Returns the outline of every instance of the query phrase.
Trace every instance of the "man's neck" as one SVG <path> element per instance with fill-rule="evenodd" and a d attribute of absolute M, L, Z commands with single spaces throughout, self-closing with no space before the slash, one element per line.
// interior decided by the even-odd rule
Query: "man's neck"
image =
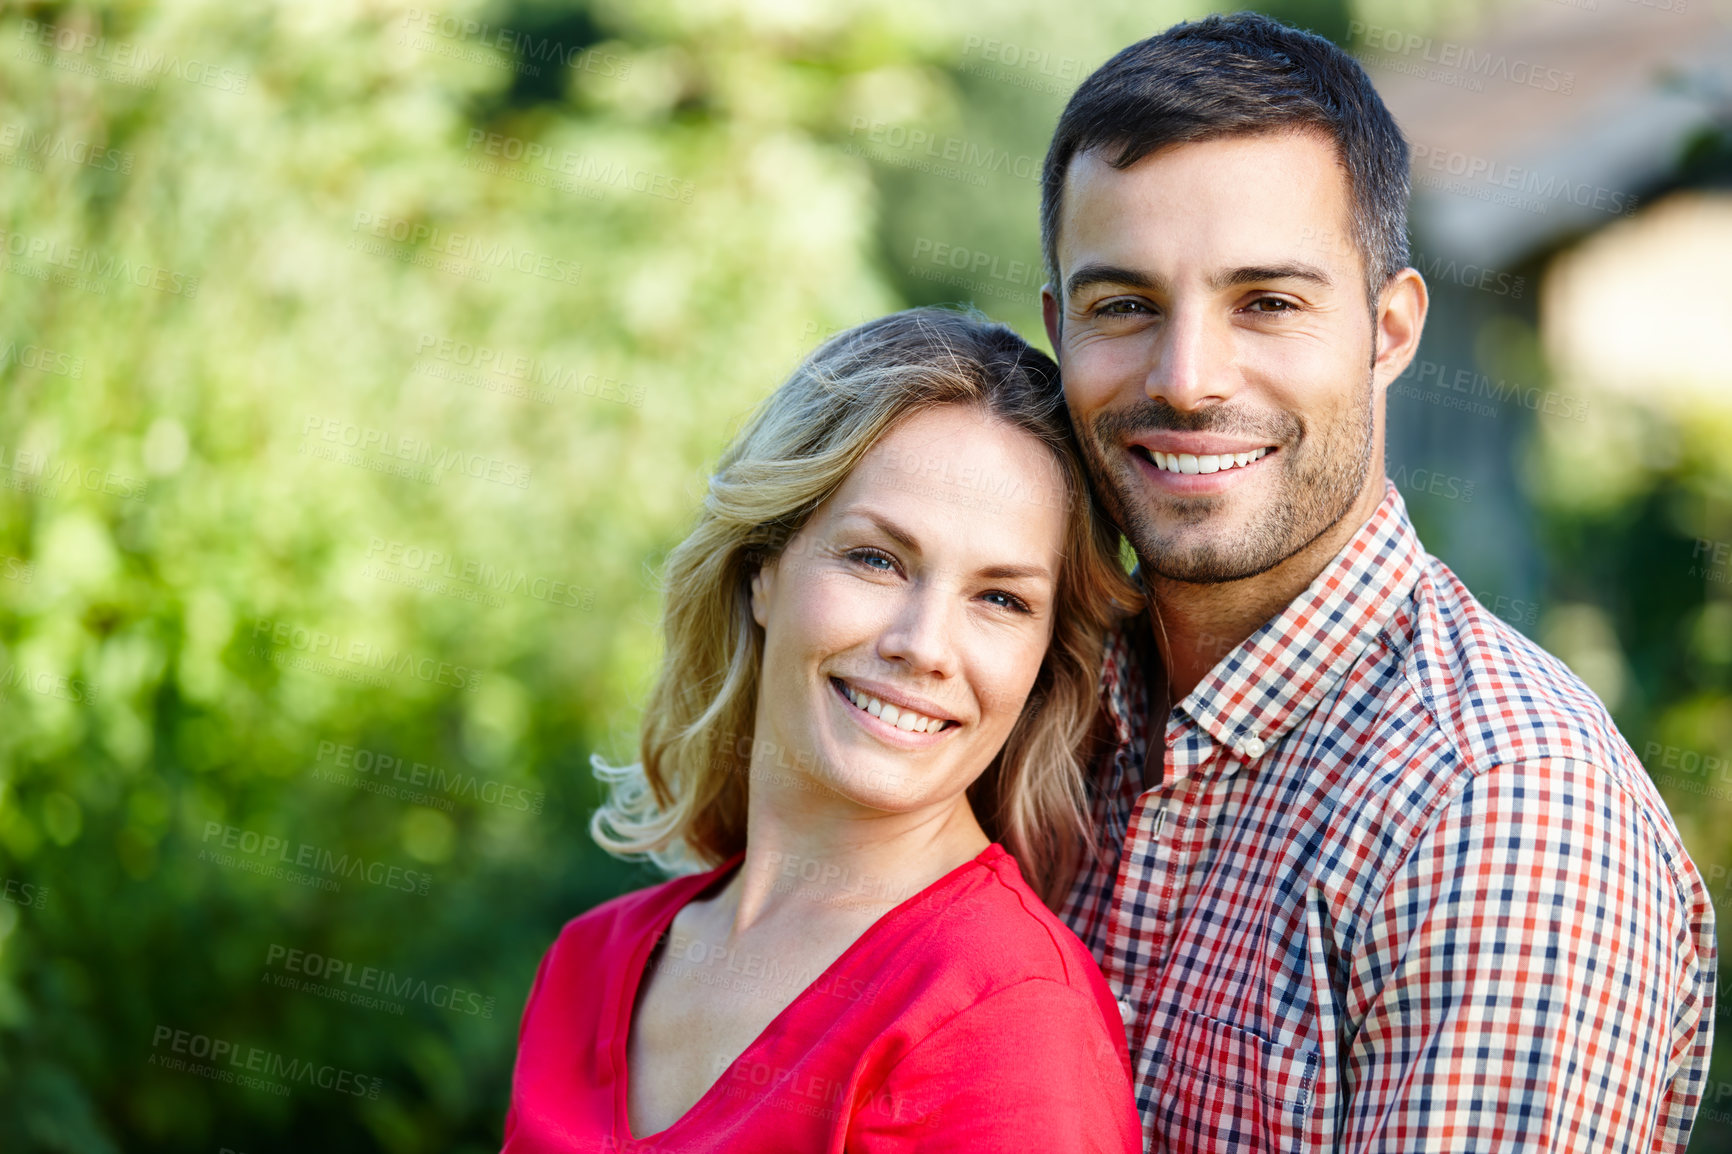
<path fill-rule="evenodd" d="M 1168 580 L 1150 572 L 1146 581 L 1153 638 L 1164 664 L 1168 708 L 1185 698 L 1222 658 L 1243 643 L 1251 634 L 1278 615 L 1311 584 L 1374 513 L 1384 496 L 1384 476 L 1379 470 L 1343 517 L 1303 548 L 1268 571 L 1237 581 L 1203 584 Z M 1154 733 L 1160 733 L 1166 720 L 1157 700 Z M 1160 678 L 1149 679 L 1159 697 Z"/>

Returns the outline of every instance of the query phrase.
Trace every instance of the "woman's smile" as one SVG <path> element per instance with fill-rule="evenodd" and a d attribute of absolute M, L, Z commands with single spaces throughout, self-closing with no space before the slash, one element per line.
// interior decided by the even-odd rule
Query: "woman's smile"
<path fill-rule="evenodd" d="M 832 675 L 830 685 L 852 719 L 870 734 L 895 747 L 919 750 L 930 749 L 962 725 L 958 720 L 915 709 L 906 703 L 907 699 L 875 685 L 876 693 Z M 899 698 L 905 702 L 901 706 L 892 702 Z"/>

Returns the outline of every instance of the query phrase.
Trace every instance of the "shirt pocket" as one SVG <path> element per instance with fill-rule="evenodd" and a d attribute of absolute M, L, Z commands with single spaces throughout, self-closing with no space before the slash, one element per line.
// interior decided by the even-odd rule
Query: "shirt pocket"
<path fill-rule="evenodd" d="M 1165 1106 L 1155 1120 L 1154 1149 L 1193 1152 L 1273 1152 L 1297 1154 L 1315 1149 L 1306 1139 L 1308 1117 L 1318 1072 L 1319 1052 L 1316 1046 L 1292 1047 L 1264 1038 L 1253 1032 L 1193 1010 L 1184 1012 L 1158 1078 L 1164 1083 L 1158 1098 Z"/>

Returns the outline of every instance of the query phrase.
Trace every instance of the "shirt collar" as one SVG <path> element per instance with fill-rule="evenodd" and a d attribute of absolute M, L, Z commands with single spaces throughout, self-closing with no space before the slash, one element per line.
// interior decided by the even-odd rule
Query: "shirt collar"
<path fill-rule="evenodd" d="M 1228 762 L 1233 771 L 1244 761 L 1254 761 L 1292 729 L 1341 681 L 1354 661 L 1380 633 L 1415 586 L 1426 556 L 1408 517 L 1402 497 L 1386 477 L 1384 497 L 1375 511 L 1300 596 L 1222 659 L 1176 708 L 1217 742 L 1241 755 Z M 1108 650 L 1109 660 L 1137 664 L 1136 645 L 1126 644 L 1121 631 Z M 1112 719 L 1122 739 L 1141 726 L 1117 715 Z M 1124 624 L 1124 630 L 1150 628 L 1146 612 Z M 1138 669 L 1129 680 L 1143 682 Z"/>

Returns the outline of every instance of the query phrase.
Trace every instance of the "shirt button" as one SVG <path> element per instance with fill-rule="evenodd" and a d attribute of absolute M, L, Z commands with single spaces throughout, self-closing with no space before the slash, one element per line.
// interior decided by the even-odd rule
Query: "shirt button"
<path fill-rule="evenodd" d="M 1251 759 L 1261 758 L 1266 749 L 1266 745 L 1259 737 L 1251 736 L 1240 743 L 1238 750 L 1244 756 Z"/>
<path fill-rule="evenodd" d="M 1123 1024 L 1127 1026 L 1131 1025 L 1135 1018 L 1135 1010 L 1129 1001 L 1124 998 L 1119 998 L 1118 1003 Z"/>

